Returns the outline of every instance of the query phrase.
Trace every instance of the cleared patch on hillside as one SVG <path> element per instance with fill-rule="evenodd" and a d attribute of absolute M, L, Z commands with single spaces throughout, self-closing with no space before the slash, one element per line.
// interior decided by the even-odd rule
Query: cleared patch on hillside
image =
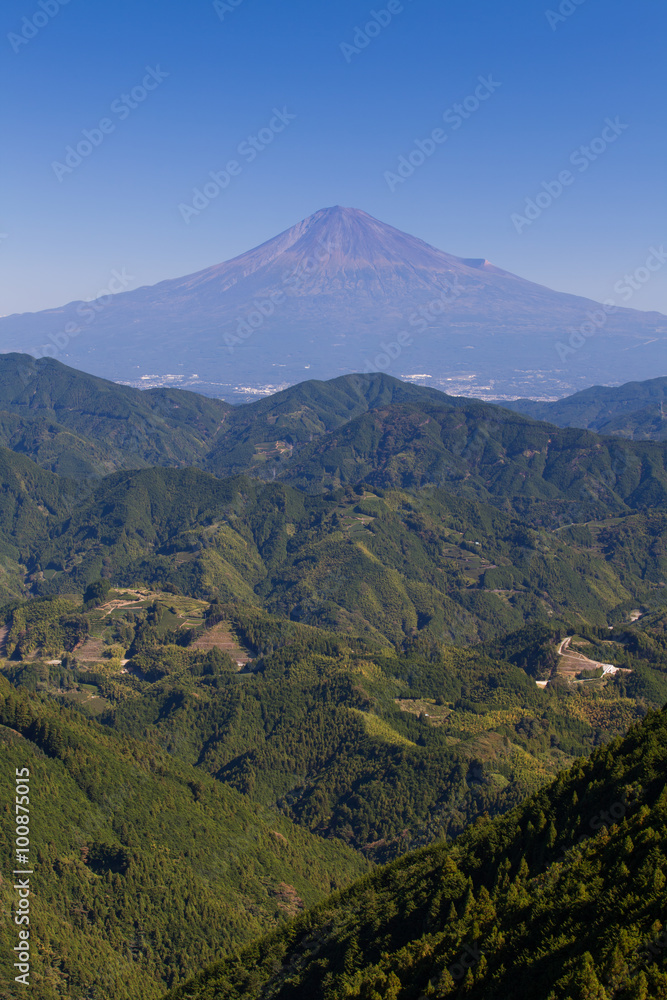
<path fill-rule="evenodd" d="M 243 668 L 251 659 L 249 651 L 241 645 L 237 637 L 233 634 L 230 623 L 219 623 L 203 632 L 189 648 L 198 650 L 207 651 L 213 648 L 217 648 L 226 653 L 236 662 L 239 668 Z"/>
<path fill-rule="evenodd" d="M 74 655 L 78 661 L 89 662 L 103 660 L 103 652 L 106 647 L 104 642 L 101 638 L 88 637 L 82 645 L 75 649 Z"/>
<path fill-rule="evenodd" d="M 431 725 L 439 726 L 446 722 L 452 711 L 450 707 L 442 705 L 438 707 L 433 700 L 396 698 L 394 703 L 403 711 L 418 716 L 424 716 Z"/>

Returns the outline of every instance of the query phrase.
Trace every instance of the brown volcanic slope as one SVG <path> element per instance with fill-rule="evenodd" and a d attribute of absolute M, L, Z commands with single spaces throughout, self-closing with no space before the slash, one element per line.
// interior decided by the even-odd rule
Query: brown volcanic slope
<path fill-rule="evenodd" d="M 499 269 L 483 259 L 463 259 L 447 254 L 358 210 L 336 207 L 323 209 L 260 246 L 232 260 L 190 275 L 116 295 L 89 322 L 90 306 L 74 302 L 56 310 L 0 318 L 0 351 L 36 351 L 54 335 L 59 348 L 47 350 L 65 362 L 114 379 L 135 379 L 142 374 L 199 375 L 199 385 L 213 394 L 233 396 L 232 386 L 294 383 L 305 378 L 330 378 L 344 372 L 386 370 L 395 375 L 430 374 L 430 385 L 447 388 L 446 378 L 471 371 L 490 382 L 494 393 L 549 391 L 556 395 L 590 384 L 592 370 L 599 381 L 654 377 L 664 364 L 667 335 L 667 316 L 620 308 L 577 350 L 561 360 L 555 345 L 566 340 L 600 306 L 587 299 L 555 292 Z M 70 322 L 82 330 L 63 345 L 61 333 Z"/>

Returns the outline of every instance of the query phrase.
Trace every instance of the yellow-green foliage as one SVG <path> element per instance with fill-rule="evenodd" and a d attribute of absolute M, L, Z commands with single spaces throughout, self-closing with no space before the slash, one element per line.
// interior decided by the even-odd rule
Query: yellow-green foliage
<path fill-rule="evenodd" d="M 391 728 L 385 720 L 373 714 L 361 711 L 356 709 L 352 709 L 356 716 L 362 719 L 364 729 L 368 735 L 372 738 L 391 745 L 414 747 L 417 745 Z"/>

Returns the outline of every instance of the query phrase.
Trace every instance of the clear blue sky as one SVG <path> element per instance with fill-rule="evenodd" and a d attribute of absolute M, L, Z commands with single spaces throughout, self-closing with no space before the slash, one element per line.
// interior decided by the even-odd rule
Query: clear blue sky
<path fill-rule="evenodd" d="M 5 0 L 2 11 L 3 159 L 0 251 L 3 273 L 0 314 L 40 309 L 91 296 L 108 286 L 112 270 L 126 269 L 135 286 L 185 274 L 240 254 L 320 208 L 335 204 L 355 206 L 459 256 L 485 256 L 500 266 L 558 289 L 606 299 L 619 279 L 643 265 L 651 246 L 667 242 L 665 183 L 666 146 L 664 65 L 667 10 L 662 0 L 587 0 L 560 2 L 567 15 L 548 23 L 549 0 L 446 2 L 442 0 L 391 0 L 395 14 L 358 52 L 343 50 L 376 12 L 386 22 L 387 0 L 339 0 L 335 2 L 248 0 L 188 0 L 42 1 Z M 186 225 L 178 207 L 232 158 L 242 166 L 225 191 Z M 448 137 L 405 182 L 391 190 L 384 176 L 439 126 Z M 511 218 L 566 168 L 574 178 L 553 203 L 519 233 Z M 92 153 L 59 180 L 53 165 L 106 117 L 113 126 Z M 250 162 L 238 153 L 239 144 L 270 124 L 275 107 L 297 117 Z M 570 163 L 571 153 L 601 136 L 607 117 L 628 126 L 584 170 Z M 501 84 L 457 129 L 442 113 L 475 93 L 480 75 Z M 633 296 L 633 308 L 667 310 L 667 264 Z M 142 85 L 148 66 L 168 75 L 150 91 L 137 90 L 131 108 L 121 96 Z"/>

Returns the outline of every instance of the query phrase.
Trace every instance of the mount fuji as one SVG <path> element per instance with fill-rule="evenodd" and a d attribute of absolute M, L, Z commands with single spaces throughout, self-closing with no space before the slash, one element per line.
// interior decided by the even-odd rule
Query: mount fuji
<path fill-rule="evenodd" d="M 87 302 L 73 302 L 55 309 L 0 318 L 0 350 L 54 356 L 67 364 L 118 381 L 141 386 L 170 384 L 236 400 L 311 378 L 326 379 L 354 371 L 380 371 L 455 393 L 499 399 L 523 396 L 555 398 L 597 382 L 611 383 L 653 377 L 664 369 L 667 343 L 667 316 L 618 307 L 604 307 L 591 300 L 554 291 L 498 268 L 486 260 L 455 257 L 355 209 L 336 207 L 321 210 L 253 250 L 190 275 Z"/>

